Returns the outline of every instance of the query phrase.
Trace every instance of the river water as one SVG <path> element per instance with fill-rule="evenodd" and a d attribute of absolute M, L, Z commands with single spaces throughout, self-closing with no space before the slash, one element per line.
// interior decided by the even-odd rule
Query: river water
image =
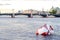
<path fill-rule="evenodd" d="M 21 17 L 12 18 L 8 17 L 0 17 L 0 40 L 60 40 L 60 18 L 41 18 L 39 17 L 35 18 L 37 17 L 33 18 Z M 46 23 L 49 24 L 51 24 L 53 26 L 54 30 L 54 34 L 49 36 L 44 37 L 40 35 L 36 36 L 35 33 L 38 28 L 42 25 Z"/>

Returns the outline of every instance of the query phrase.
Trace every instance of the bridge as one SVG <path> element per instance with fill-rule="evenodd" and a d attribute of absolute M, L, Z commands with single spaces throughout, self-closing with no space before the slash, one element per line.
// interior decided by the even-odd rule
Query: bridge
<path fill-rule="evenodd" d="M 15 18 L 15 16 L 20 15 L 25 15 L 29 17 L 30 18 L 31 18 L 35 15 L 40 15 L 38 16 L 47 17 L 51 15 L 49 14 L 45 14 L 33 13 L 35 14 L 29 13 L 0 13 L 0 15 L 8 15 L 12 17 L 10 18 Z M 58 15 L 54 15 L 52 16 L 56 16 Z M 60 16 L 60 15 L 58 16 L 59 18 Z"/>
<path fill-rule="evenodd" d="M 20 15 L 25 15 L 29 17 L 30 18 L 31 18 L 35 15 L 44 16 L 42 17 L 47 17 L 47 15 L 45 14 L 41 15 L 43 14 L 36 13 L 32 14 L 33 13 L 0 13 L 0 15 L 8 15 L 12 17 L 10 18 L 15 18 L 15 16 Z"/>

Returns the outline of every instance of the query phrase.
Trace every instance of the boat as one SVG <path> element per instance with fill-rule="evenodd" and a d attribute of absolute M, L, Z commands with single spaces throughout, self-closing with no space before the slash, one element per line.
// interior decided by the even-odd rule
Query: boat
<path fill-rule="evenodd" d="M 40 35 L 45 36 L 50 35 L 54 33 L 52 26 L 47 24 L 44 24 L 44 25 L 37 29 L 36 34 L 36 35 Z"/>

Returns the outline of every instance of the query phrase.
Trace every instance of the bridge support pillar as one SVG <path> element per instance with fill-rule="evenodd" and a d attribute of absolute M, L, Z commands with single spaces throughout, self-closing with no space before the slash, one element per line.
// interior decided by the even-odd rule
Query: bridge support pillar
<path fill-rule="evenodd" d="M 33 18 L 33 15 L 32 10 L 31 12 L 28 16 L 29 18 Z"/>
<path fill-rule="evenodd" d="M 15 14 L 13 14 L 12 13 L 11 18 L 15 18 Z"/>
<path fill-rule="evenodd" d="M 28 15 L 29 18 L 33 18 L 33 15 L 31 14 Z"/>

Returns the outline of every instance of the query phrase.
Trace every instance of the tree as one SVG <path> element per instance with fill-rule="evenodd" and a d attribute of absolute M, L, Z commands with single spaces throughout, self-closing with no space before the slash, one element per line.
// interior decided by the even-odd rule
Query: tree
<path fill-rule="evenodd" d="M 57 10 L 53 7 L 52 7 L 49 12 L 51 14 L 56 14 Z"/>

